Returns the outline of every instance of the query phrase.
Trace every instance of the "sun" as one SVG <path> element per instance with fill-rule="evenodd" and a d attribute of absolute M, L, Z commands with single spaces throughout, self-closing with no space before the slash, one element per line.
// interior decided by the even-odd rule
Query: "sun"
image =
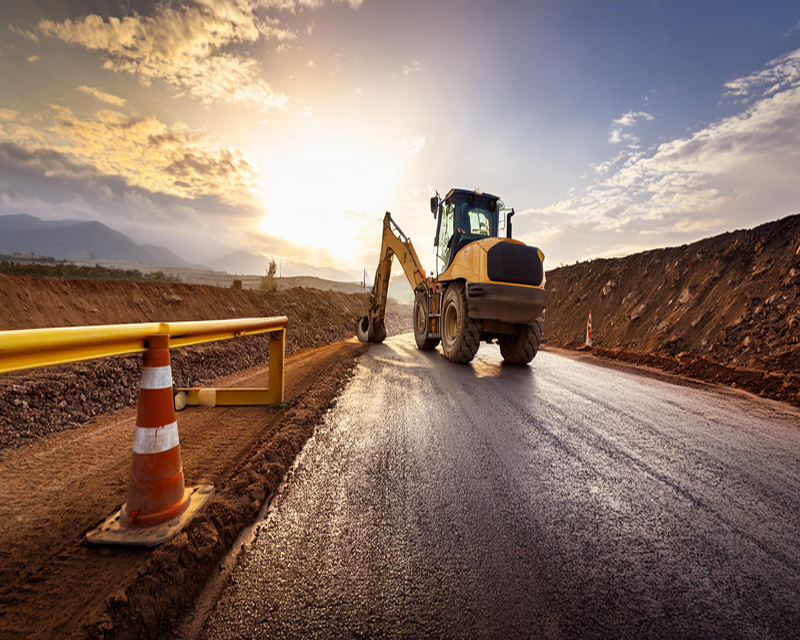
<path fill-rule="evenodd" d="M 286 152 L 277 163 L 271 163 L 269 184 L 264 190 L 262 201 L 267 213 L 258 226 L 263 233 L 281 238 L 303 246 L 326 250 L 338 261 L 350 263 L 361 249 L 356 240 L 358 233 L 352 227 L 354 213 L 373 213 L 377 219 L 387 207 L 401 174 L 401 160 L 397 150 L 388 150 L 373 142 L 344 133 L 313 131 L 304 136 L 302 142 Z"/>

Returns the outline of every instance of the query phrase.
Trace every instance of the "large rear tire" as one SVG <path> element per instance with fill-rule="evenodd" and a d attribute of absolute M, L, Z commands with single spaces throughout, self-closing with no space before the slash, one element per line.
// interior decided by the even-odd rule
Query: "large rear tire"
<path fill-rule="evenodd" d="M 432 350 L 439 344 L 440 339 L 427 337 L 429 323 L 428 321 L 429 309 L 427 295 L 424 291 L 418 291 L 415 295 L 413 311 L 413 327 L 415 339 L 418 349 L 423 350 Z"/>
<path fill-rule="evenodd" d="M 480 322 L 469 318 L 464 282 L 455 282 L 448 287 L 445 293 L 442 306 L 441 327 L 442 345 L 445 356 L 453 362 L 465 364 L 471 362 L 477 352 L 480 342 L 482 327 Z"/>
<path fill-rule="evenodd" d="M 506 362 L 513 364 L 526 365 L 531 362 L 538 352 L 542 339 L 544 323 L 544 315 L 528 325 L 519 325 L 515 334 L 497 336 L 502 356 Z"/>

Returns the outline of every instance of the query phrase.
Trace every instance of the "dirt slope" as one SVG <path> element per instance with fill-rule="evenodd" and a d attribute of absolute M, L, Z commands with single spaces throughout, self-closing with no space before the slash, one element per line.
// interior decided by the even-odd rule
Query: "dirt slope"
<path fill-rule="evenodd" d="M 39 327 L 158 321 L 199 320 L 238 317 L 285 315 L 289 317 L 286 342 L 287 354 L 353 337 L 356 320 L 363 312 L 368 296 L 300 288 L 266 293 L 193 285 L 140 284 L 118 281 L 64 280 L 0 275 L 0 330 Z M 29 443 L 48 434 L 75 427 L 100 414 L 136 403 L 141 367 L 141 356 L 131 356 L 99 360 L 0 376 L 0 449 Z M 180 349 L 172 352 L 174 378 L 178 386 L 189 386 L 267 363 L 267 336 L 251 336 L 245 338 Z M 390 310 L 387 320 L 390 335 L 410 328 L 410 312 L 400 307 Z"/>
<path fill-rule="evenodd" d="M 546 340 L 560 347 L 582 343 L 588 314 L 592 312 L 595 345 L 602 351 L 616 350 L 653 357 L 651 363 L 703 360 L 703 367 L 744 371 L 776 378 L 762 394 L 799 402 L 797 394 L 800 368 L 800 214 L 751 229 L 732 232 L 679 247 L 649 251 L 617 259 L 599 259 L 547 272 L 548 298 Z"/>

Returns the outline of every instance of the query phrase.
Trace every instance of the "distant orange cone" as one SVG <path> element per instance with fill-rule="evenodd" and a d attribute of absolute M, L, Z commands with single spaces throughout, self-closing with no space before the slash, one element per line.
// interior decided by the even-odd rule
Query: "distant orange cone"
<path fill-rule="evenodd" d="M 590 346 L 591 347 L 593 343 L 592 338 L 592 315 L 590 310 L 586 330 L 586 337 L 585 342 L 586 346 Z"/>
<path fill-rule="evenodd" d="M 159 334 L 148 338 L 144 362 L 134 438 L 128 498 L 121 510 L 96 529 L 87 533 L 87 541 L 100 544 L 125 544 L 155 546 L 175 536 L 186 523 L 214 494 L 213 484 L 186 489 L 181 459 L 177 424 L 174 407 L 172 377 L 169 356 L 169 336 Z"/>

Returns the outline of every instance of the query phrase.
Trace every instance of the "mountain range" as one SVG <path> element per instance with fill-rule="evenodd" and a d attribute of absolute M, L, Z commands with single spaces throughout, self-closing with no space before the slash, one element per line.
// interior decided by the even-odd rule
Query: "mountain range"
<path fill-rule="evenodd" d="M 192 264 L 166 248 L 150 244 L 139 245 L 124 234 L 96 221 L 58 220 L 43 220 L 27 214 L 0 215 L 0 252 L 7 254 L 28 253 L 73 261 L 107 260 L 133 262 L 151 266 L 208 269 L 205 265 Z"/>
<path fill-rule="evenodd" d="M 219 249 L 228 249 L 230 253 L 208 260 L 201 264 L 193 264 L 165 247 L 151 244 L 138 244 L 128 236 L 100 222 L 72 220 L 43 220 L 27 213 L 0 215 L 0 254 L 33 254 L 72 262 L 121 261 L 152 267 L 223 271 L 231 274 L 264 276 L 269 265 L 270 258 L 261 254 L 244 251 L 236 251 L 220 244 Z M 284 260 L 282 264 L 283 276 L 308 276 L 339 281 L 351 282 L 355 279 L 350 273 L 330 267 L 317 267 L 306 263 Z"/>

